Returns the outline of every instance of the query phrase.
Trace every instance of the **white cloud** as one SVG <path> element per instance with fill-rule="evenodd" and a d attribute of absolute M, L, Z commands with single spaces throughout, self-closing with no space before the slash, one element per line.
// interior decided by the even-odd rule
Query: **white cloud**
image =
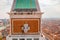
<path fill-rule="evenodd" d="M 40 6 L 42 11 L 44 12 L 43 17 L 44 18 L 60 18 L 60 5 L 59 0 L 39 0 Z"/>
<path fill-rule="evenodd" d="M 0 0 L 0 4 L 1 2 L 0 7 L 0 19 L 9 18 L 9 15 L 6 13 L 10 11 L 12 4 L 13 0 Z"/>
<path fill-rule="evenodd" d="M 47 6 L 51 5 L 55 5 L 59 3 L 58 1 L 54 0 L 39 0 L 40 3 L 45 5 L 49 5 Z"/>

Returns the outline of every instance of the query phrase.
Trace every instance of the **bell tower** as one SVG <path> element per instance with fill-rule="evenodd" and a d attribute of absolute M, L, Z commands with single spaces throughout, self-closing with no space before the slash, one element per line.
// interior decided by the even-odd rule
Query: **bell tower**
<path fill-rule="evenodd" d="M 43 13 L 40 11 L 40 6 L 39 8 L 38 0 L 14 0 L 13 3 L 10 13 L 9 12 L 10 18 L 10 25 L 11 23 L 10 28 L 10 34 L 8 38 L 11 40 L 33 40 L 34 39 L 39 40 L 40 34 L 41 28 L 40 30 L 41 26 L 41 17 Z M 8 40 L 8 39 L 7 38 L 7 40 Z"/>

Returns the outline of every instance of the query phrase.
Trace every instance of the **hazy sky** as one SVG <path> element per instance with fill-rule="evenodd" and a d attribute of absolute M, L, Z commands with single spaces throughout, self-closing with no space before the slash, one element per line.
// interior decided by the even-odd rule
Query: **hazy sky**
<path fill-rule="evenodd" d="M 44 12 L 43 16 L 41 17 L 44 18 L 60 18 L 60 0 L 39 0 L 39 4 L 42 12 Z M 13 0 L 0 0 L 0 19 L 5 18 L 9 18 L 9 15 L 7 14 L 10 10 L 12 5 Z"/>

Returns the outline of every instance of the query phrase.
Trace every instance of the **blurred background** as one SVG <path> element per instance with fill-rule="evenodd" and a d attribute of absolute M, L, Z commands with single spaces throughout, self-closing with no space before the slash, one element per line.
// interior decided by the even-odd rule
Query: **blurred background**
<path fill-rule="evenodd" d="M 60 0 L 38 0 L 40 7 L 41 12 L 44 12 L 44 14 L 42 15 L 42 23 L 41 23 L 42 27 L 41 28 L 42 29 L 42 35 L 44 34 L 46 37 L 48 39 L 47 37 L 49 37 L 50 39 L 53 39 L 53 40 L 60 40 Z M 0 0 L 0 35 L 2 34 L 2 36 L 4 36 L 3 38 L 8 35 L 7 34 L 9 34 L 9 32 L 10 30 L 9 30 L 10 27 L 9 24 L 10 24 L 9 15 L 7 13 L 10 12 L 12 6 L 13 0 Z M 4 34 L 2 34 L 3 32 Z M 1 39 L 1 36 L 0 36 Z M 6 32 L 6 33 L 5 33 Z M 8 32 L 8 33 L 7 32 Z"/>

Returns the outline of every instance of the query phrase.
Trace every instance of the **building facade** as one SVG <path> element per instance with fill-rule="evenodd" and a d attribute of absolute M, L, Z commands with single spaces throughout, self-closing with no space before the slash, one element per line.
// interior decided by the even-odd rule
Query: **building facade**
<path fill-rule="evenodd" d="M 10 15 L 10 33 L 6 38 L 6 40 L 41 40 L 44 39 L 40 36 L 41 30 L 41 17 L 43 13 L 40 11 L 40 6 L 39 8 L 38 0 L 14 0 L 13 3 L 11 10 L 8 14 Z"/>

